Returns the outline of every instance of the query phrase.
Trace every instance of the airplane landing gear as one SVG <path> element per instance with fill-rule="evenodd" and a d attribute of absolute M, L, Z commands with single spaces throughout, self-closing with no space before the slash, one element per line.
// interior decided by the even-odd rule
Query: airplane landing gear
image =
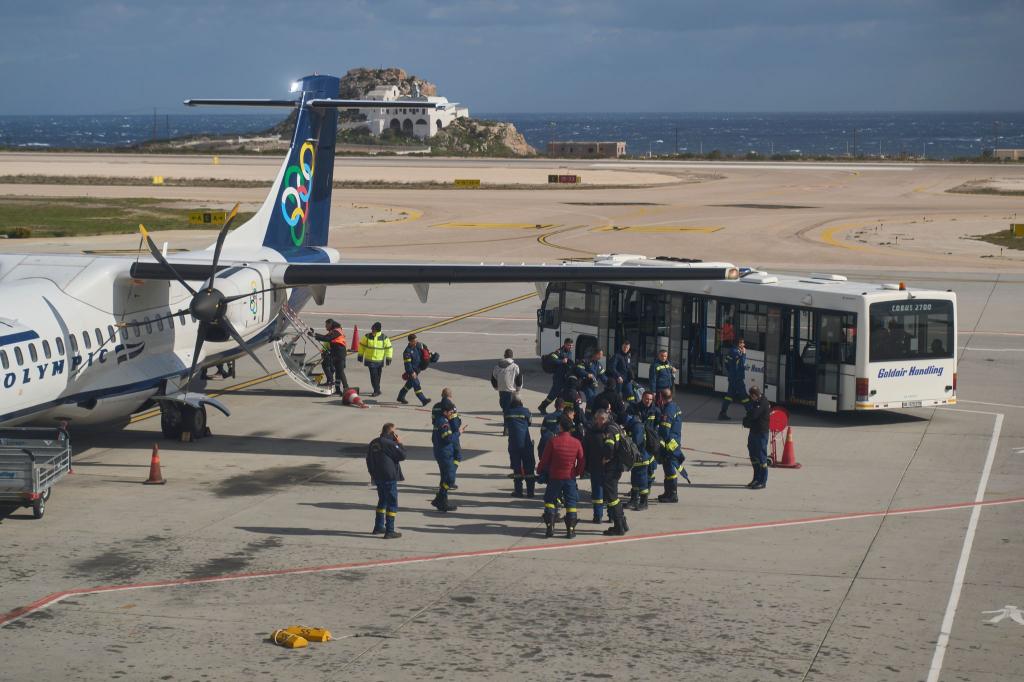
<path fill-rule="evenodd" d="M 161 402 L 161 430 L 165 438 L 173 440 L 181 440 L 183 433 L 189 433 L 192 440 L 196 440 L 203 437 L 207 434 L 207 414 L 205 406 L 194 408 L 190 406 L 169 402 Z"/>

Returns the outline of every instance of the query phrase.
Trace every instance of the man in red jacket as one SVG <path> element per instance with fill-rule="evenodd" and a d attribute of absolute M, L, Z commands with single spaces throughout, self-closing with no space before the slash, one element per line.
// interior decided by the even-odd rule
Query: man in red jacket
<path fill-rule="evenodd" d="M 559 434 L 547 442 L 537 469 L 539 474 L 546 474 L 548 482 L 544 497 L 544 512 L 543 516 L 546 526 L 546 537 L 553 537 L 556 517 L 556 500 L 561 499 L 564 503 L 566 512 L 565 519 L 568 540 L 574 538 L 577 519 L 578 490 L 575 479 L 583 474 L 585 467 L 584 453 L 580 441 L 572 435 L 574 425 L 570 419 L 563 416 L 559 423 Z"/>

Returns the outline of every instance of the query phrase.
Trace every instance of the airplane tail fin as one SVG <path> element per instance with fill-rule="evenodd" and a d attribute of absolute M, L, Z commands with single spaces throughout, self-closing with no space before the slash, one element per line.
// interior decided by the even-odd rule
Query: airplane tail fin
<path fill-rule="evenodd" d="M 260 106 L 289 106 L 297 109 L 296 125 L 288 153 L 262 206 L 250 220 L 229 234 L 225 243 L 230 247 L 243 248 L 269 247 L 281 253 L 289 262 L 304 262 L 327 261 L 326 253 L 314 247 L 327 246 L 328 239 L 338 114 L 336 107 L 313 107 L 311 103 L 337 98 L 340 84 L 338 77 L 314 75 L 297 80 L 291 88 L 300 96 L 297 100 L 238 100 L 233 103 Z M 229 103 L 229 101 L 191 100 L 187 104 Z"/>

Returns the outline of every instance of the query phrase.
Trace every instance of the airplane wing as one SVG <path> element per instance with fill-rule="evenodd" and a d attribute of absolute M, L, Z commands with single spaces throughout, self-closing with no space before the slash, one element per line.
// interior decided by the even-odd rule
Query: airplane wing
<path fill-rule="evenodd" d="M 327 285 L 410 284 L 597 281 L 612 280 L 635 281 L 666 281 L 738 279 L 738 268 L 728 263 L 681 262 L 641 258 L 627 261 L 572 262 L 561 264 L 503 264 L 385 263 L 345 262 L 326 264 L 270 264 L 270 281 L 276 287 L 293 287 Z M 144 280 L 175 280 L 176 276 L 160 263 L 139 261 L 133 264 L 130 273 L 132 278 Z M 211 276 L 210 264 L 175 262 L 174 269 L 184 280 L 203 281 Z M 220 265 L 219 270 L 243 264 L 227 262 Z"/>

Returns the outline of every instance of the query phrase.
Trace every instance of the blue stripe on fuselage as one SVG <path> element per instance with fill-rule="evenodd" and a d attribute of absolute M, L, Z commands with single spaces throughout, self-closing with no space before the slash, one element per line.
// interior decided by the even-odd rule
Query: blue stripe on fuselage
<path fill-rule="evenodd" d="M 38 339 L 39 335 L 34 331 L 28 331 L 24 332 L 19 332 L 2 336 L 0 336 L 0 346 L 5 346 L 19 343 L 23 341 L 28 341 Z"/>

